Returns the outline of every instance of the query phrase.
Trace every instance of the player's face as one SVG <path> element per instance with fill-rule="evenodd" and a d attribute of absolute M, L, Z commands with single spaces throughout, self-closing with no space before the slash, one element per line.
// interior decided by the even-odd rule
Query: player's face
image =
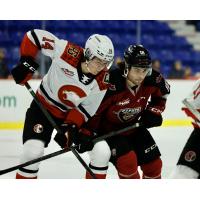
<path fill-rule="evenodd" d="M 131 67 L 128 74 L 127 78 L 135 85 L 140 85 L 148 73 L 149 71 L 149 69 L 147 68 Z"/>
<path fill-rule="evenodd" d="M 95 58 L 88 62 L 88 67 L 91 74 L 96 75 L 101 71 L 106 68 L 108 67 L 109 63 L 109 62 L 101 60 L 101 59 L 95 57 Z"/>

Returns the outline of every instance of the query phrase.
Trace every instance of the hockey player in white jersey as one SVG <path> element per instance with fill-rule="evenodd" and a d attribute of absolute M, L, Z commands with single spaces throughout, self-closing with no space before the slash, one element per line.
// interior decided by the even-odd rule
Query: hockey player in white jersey
<path fill-rule="evenodd" d="M 194 114 L 188 108 L 184 108 L 182 109 L 186 112 L 187 116 L 191 117 L 193 120 L 192 125 L 193 123 L 194 128 L 182 151 L 178 161 L 175 169 L 171 175 L 170 178 L 179 179 L 196 179 L 200 178 L 200 122 Z M 200 79 L 199 79 L 193 88 L 190 95 L 186 99 L 190 104 L 193 108 L 200 112 Z"/>
<path fill-rule="evenodd" d="M 94 115 L 100 104 L 104 96 L 108 86 L 108 81 L 109 77 L 108 70 L 112 64 L 114 57 L 114 48 L 111 40 L 105 35 L 94 34 L 87 40 L 84 49 L 77 45 L 65 40 L 59 39 L 55 36 L 47 31 L 35 29 L 26 33 L 22 41 L 20 48 L 21 57 L 19 62 L 11 72 L 17 84 L 24 85 L 32 76 L 39 66 L 36 60 L 37 55 L 39 51 L 52 59 L 52 63 L 48 72 L 44 77 L 36 93 L 37 97 L 64 133 L 76 133 L 87 119 Z M 51 139 L 53 128 L 36 103 L 33 101 L 27 111 L 23 133 L 23 152 L 20 161 L 22 163 L 43 156 L 45 147 L 47 147 Z M 37 174 L 39 169 L 39 163 L 37 163 L 26 167 L 19 169 L 16 176 L 17 179 L 33 178 L 37 178 Z M 68 135 L 56 134 L 55 141 L 63 148 L 70 144 L 70 140 L 67 139 Z M 82 140 L 87 139 L 86 135 L 81 134 Z"/>

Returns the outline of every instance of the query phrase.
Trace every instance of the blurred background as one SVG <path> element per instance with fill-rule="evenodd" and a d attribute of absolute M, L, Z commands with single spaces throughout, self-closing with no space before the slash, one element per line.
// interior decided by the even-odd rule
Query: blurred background
<path fill-rule="evenodd" d="M 68 40 L 84 47 L 85 42 L 91 34 L 98 33 L 107 35 L 112 39 L 115 49 L 115 62 L 113 68 L 123 57 L 123 52 L 126 47 L 131 44 L 143 44 L 150 52 L 153 62 L 153 68 L 161 72 L 165 78 L 176 79 L 195 79 L 200 77 L 200 21 L 177 21 L 137 20 L 0 20 L 0 78 L 11 78 L 10 74 L 10 70 L 15 66 L 19 59 L 19 49 L 20 43 L 24 35 L 28 30 L 35 29 L 44 29 L 54 34 L 59 38 Z M 40 70 L 35 74 L 34 78 L 42 78 L 46 73 L 50 65 L 51 61 L 48 57 L 41 56 L 40 63 Z"/>

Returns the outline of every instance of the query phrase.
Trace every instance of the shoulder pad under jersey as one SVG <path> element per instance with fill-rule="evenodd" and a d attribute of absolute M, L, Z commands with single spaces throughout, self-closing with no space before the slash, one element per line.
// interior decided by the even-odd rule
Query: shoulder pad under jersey
<path fill-rule="evenodd" d="M 147 86 L 159 88 L 161 92 L 163 95 L 171 93 L 170 92 L 170 86 L 163 76 L 162 75 L 162 74 L 154 70 L 152 70 L 152 74 L 151 75 L 146 77 L 144 81 L 144 85 Z"/>

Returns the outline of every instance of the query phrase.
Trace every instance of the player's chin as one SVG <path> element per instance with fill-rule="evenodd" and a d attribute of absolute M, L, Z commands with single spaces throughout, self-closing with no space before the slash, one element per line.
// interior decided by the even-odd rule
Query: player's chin
<path fill-rule="evenodd" d="M 97 75 L 100 71 L 94 71 L 90 73 L 93 75 Z"/>
<path fill-rule="evenodd" d="M 135 86 L 136 85 L 139 85 L 143 82 L 139 80 L 135 80 L 137 81 L 134 81 Z"/>

